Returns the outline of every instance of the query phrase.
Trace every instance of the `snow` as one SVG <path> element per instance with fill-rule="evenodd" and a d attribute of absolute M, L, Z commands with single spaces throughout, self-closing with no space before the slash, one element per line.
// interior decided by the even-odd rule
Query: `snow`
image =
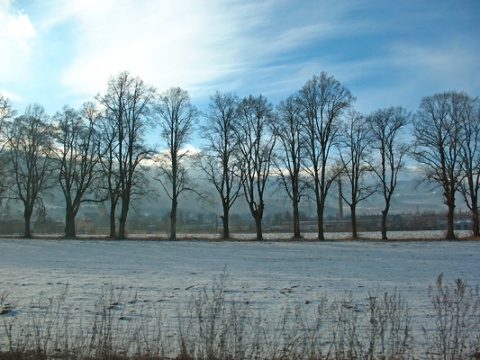
<path fill-rule="evenodd" d="M 397 290 L 408 303 L 413 313 L 424 313 L 429 304 L 427 290 L 441 272 L 448 282 L 460 277 L 472 285 L 480 284 L 480 243 L 475 241 L 402 241 L 382 242 L 374 240 L 318 242 L 264 241 L 234 241 L 224 242 L 201 240 L 177 241 L 144 241 L 140 240 L 118 241 L 100 240 L 0 239 L 0 294 L 8 292 L 8 302 L 15 310 L 15 316 L 27 316 L 31 301 L 60 294 L 68 283 L 68 300 L 76 311 L 89 308 L 108 288 L 123 289 L 126 296 L 137 300 L 128 311 L 146 313 L 161 302 L 165 312 L 175 315 L 201 288 L 210 286 L 223 272 L 227 272 L 227 290 L 238 300 L 247 301 L 267 316 L 277 314 L 279 309 L 289 305 L 317 303 L 323 295 L 339 300 L 348 290 L 357 299 L 364 300 L 372 293 L 381 294 Z"/>

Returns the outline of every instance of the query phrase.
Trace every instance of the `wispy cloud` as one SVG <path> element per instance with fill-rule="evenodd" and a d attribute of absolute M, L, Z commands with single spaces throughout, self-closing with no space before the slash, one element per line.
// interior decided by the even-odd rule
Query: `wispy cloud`
<path fill-rule="evenodd" d="M 435 89 L 442 91 L 445 87 L 479 92 L 480 88 L 474 82 L 479 72 L 479 46 L 475 36 L 478 26 L 473 14 L 480 8 L 473 0 L 466 0 L 460 5 L 452 5 L 450 1 L 424 2 L 409 0 L 395 3 L 376 0 L 306 0 L 302 1 L 280 0 L 180 0 L 176 1 L 162 0 L 42 0 L 13 3 L 9 0 L 0 0 L 0 74 L 7 84 L 23 76 L 38 85 L 29 87 L 39 93 L 49 93 L 49 99 L 81 101 L 105 90 L 108 78 L 126 69 L 162 91 L 174 86 L 179 86 L 189 91 L 194 103 L 205 101 L 215 90 L 236 91 L 240 96 L 262 93 L 275 102 L 295 92 L 312 76 L 326 70 L 352 90 L 362 111 L 376 106 L 412 104 Z M 24 13 L 13 9 L 13 4 L 24 4 Z"/>
<path fill-rule="evenodd" d="M 63 85 L 72 91 L 85 92 L 99 91 L 104 88 L 108 76 L 125 69 L 146 79 L 161 90 L 173 86 L 184 87 L 199 95 L 209 89 L 209 84 L 236 83 L 242 87 L 249 86 L 241 79 L 257 79 L 256 84 L 251 82 L 251 88 L 257 88 L 258 82 L 257 70 L 264 71 L 263 79 L 276 68 L 274 62 L 281 62 L 283 58 L 290 60 L 297 50 L 300 57 L 305 46 L 347 32 L 347 27 L 336 21 L 344 8 L 332 3 L 326 12 L 311 7 L 313 3 L 304 6 L 284 1 L 237 1 L 217 2 L 196 0 L 175 2 L 167 1 L 123 1 L 120 5 L 113 1 L 94 2 L 90 1 L 69 1 L 52 8 L 52 16 L 47 23 L 52 28 L 71 21 L 77 29 L 72 40 L 72 61 L 63 69 L 61 76 Z M 287 68 L 282 77 L 271 75 L 269 86 L 276 87 L 275 77 L 281 83 L 285 83 L 285 78 L 292 74 Z M 291 64 L 294 71 L 298 64 Z M 348 27 L 355 25 L 353 20 Z"/>
<path fill-rule="evenodd" d="M 455 89 L 462 86 L 471 86 L 478 83 L 478 79 L 470 77 L 479 66 L 478 62 L 479 56 L 478 52 L 473 52 L 471 47 L 465 45 L 460 42 L 449 40 L 438 46 L 404 44 L 397 44 L 394 49 L 391 57 L 393 64 L 396 68 L 408 70 L 413 75 L 422 77 L 426 82 L 431 83 L 436 87 L 438 87 L 438 91 Z"/>

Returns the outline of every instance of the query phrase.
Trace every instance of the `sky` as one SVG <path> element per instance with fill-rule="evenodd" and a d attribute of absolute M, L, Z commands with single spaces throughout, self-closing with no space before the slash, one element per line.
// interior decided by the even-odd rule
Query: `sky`
<path fill-rule="evenodd" d="M 205 111 L 210 97 L 215 91 L 234 92 L 241 96 L 262 94 L 275 104 L 296 92 L 310 79 L 324 71 L 345 85 L 356 98 L 355 109 L 364 113 L 391 106 L 403 106 L 415 112 L 422 98 L 445 90 L 465 91 L 473 96 L 480 96 L 480 0 L 341 0 L 45 0 L 0 0 L 0 93 L 9 98 L 19 113 L 30 103 L 40 103 L 51 116 L 65 105 L 77 107 L 106 90 L 108 79 L 125 70 L 162 92 L 173 86 L 188 90 L 193 104 Z"/>

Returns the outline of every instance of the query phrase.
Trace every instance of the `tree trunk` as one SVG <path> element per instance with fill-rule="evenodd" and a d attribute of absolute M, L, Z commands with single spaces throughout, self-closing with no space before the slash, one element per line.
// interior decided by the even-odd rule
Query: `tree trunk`
<path fill-rule="evenodd" d="M 385 207 L 382 211 L 381 228 L 381 236 L 382 240 L 388 240 L 387 233 L 387 221 L 390 205 L 391 198 L 391 194 L 390 192 L 390 196 L 385 196 Z"/>
<path fill-rule="evenodd" d="M 472 226 L 473 236 L 477 237 L 480 236 L 480 227 L 479 214 L 479 210 L 477 206 L 474 206 L 472 210 Z"/>
<path fill-rule="evenodd" d="M 447 225 L 446 240 L 455 240 L 456 238 L 454 230 L 454 215 L 455 205 L 453 200 L 453 203 L 450 199 L 447 204 L 448 208 L 447 221 Z"/>
<path fill-rule="evenodd" d="M 293 233 L 294 239 L 300 239 L 301 237 L 300 223 L 299 216 L 299 210 L 298 201 L 294 201 L 293 206 Z"/>
<path fill-rule="evenodd" d="M 27 238 L 32 238 L 31 227 L 31 220 L 32 210 L 30 209 L 25 208 L 24 213 L 24 237 Z"/>
<path fill-rule="evenodd" d="M 117 238 L 117 240 L 125 240 L 126 238 L 126 221 L 121 216 L 119 223 L 119 232 Z"/>
<path fill-rule="evenodd" d="M 382 235 L 382 240 L 388 240 L 387 231 L 387 215 L 388 215 L 386 211 L 384 210 L 382 210 L 382 221 L 380 229 L 381 229 Z"/>
<path fill-rule="evenodd" d="M 172 205 L 170 217 L 170 238 L 171 240 L 175 240 L 176 238 L 176 233 L 177 213 L 177 201 L 175 197 L 172 201 Z"/>
<path fill-rule="evenodd" d="M 260 241 L 263 240 L 262 225 L 262 216 L 258 215 L 257 215 L 253 218 L 255 218 L 256 234 L 256 239 Z"/>
<path fill-rule="evenodd" d="M 387 233 L 387 223 L 388 209 L 384 209 L 386 210 L 382 210 L 381 227 L 381 239 L 384 240 L 388 240 Z"/>
<path fill-rule="evenodd" d="M 128 215 L 130 201 L 130 197 L 128 195 L 123 198 L 119 221 L 119 228 L 118 239 L 121 240 L 125 240 L 126 238 L 126 223 Z M 126 193 L 129 194 L 131 190 L 127 190 Z"/>
<path fill-rule="evenodd" d="M 351 220 L 352 232 L 352 238 L 356 240 L 357 239 L 358 239 L 357 225 L 356 210 L 356 205 L 352 204 L 353 205 L 350 205 Z"/>
<path fill-rule="evenodd" d="M 68 239 L 72 239 L 76 237 L 75 212 L 74 214 L 74 211 L 73 206 L 69 205 L 67 205 L 66 209 L 65 230 L 65 237 Z"/>
<path fill-rule="evenodd" d="M 229 211 L 228 204 L 224 203 L 223 206 L 223 214 L 222 218 L 223 230 L 223 239 L 225 240 L 230 238 L 229 223 Z"/>
<path fill-rule="evenodd" d="M 113 239 L 116 237 L 116 218 L 115 220 L 116 212 L 116 203 L 113 201 L 111 201 L 110 218 L 110 232 L 109 236 L 112 240 Z"/>
<path fill-rule="evenodd" d="M 324 209 L 324 205 L 322 201 L 317 201 L 317 215 L 318 235 L 318 240 L 325 240 L 324 233 L 324 221 L 323 217 Z"/>

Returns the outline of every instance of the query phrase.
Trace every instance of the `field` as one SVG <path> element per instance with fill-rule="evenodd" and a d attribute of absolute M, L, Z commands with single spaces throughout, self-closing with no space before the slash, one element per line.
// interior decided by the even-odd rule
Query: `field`
<path fill-rule="evenodd" d="M 297 340 L 308 335 L 309 342 L 303 349 L 322 348 L 323 355 L 334 348 L 331 336 L 335 327 L 337 336 L 341 311 L 349 310 L 345 323 L 357 327 L 357 351 L 383 353 L 378 341 L 376 349 L 370 349 L 372 316 L 382 316 L 371 311 L 374 306 L 380 311 L 393 302 L 397 305 L 398 324 L 408 320 L 408 344 L 403 351 L 405 357 L 432 354 L 435 320 L 438 314 L 428 290 L 443 291 L 448 286 L 453 297 L 457 279 L 473 287 L 465 287 L 471 292 L 480 281 L 480 244 L 475 241 L 411 241 L 407 239 L 388 242 L 374 240 L 321 242 L 267 241 L 263 242 L 237 241 L 222 242 L 201 240 L 177 241 L 114 241 L 100 240 L 0 239 L 0 292 L 3 310 L 2 351 L 16 349 L 6 338 L 15 339 L 18 349 L 21 338 L 38 348 L 38 338 L 51 336 L 48 346 L 64 352 L 66 338 L 70 347 L 84 335 L 91 340 L 97 321 L 109 321 L 109 326 L 128 332 L 136 332 L 136 337 L 120 341 L 118 334 L 112 337 L 111 349 L 122 353 L 149 352 L 145 346 L 166 358 L 185 352 L 200 359 L 221 334 L 217 330 L 235 327 L 237 335 L 248 328 L 260 332 L 249 331 L 250 342 L 264 339 L 261 356 L 286 355 L 287 337 L 295 335 Z M 217 328 L 208 332 L 201 324 L 211 324 L 216 315 Z M 181 339 L 190 340 L 199 348 L 183 348 Z M 470 335 L 479 339 L 478 324 L 472 327 Z M 444 273 L 441 287 L 435 288 L 437 277 Z M 283 340 L 271 345 L 280 333 Z M 478 303 L 478 295 L 466 300 Z M 319 315 L 325 323 L 318 329 Z M 202 336 L 210 339 L 200 346 Z M 151 345 L 161 337 L 162 344 Z M 63 332 L 54 336 L 52 329 Z M 211 309 L 217 309 L 220 314 L 214 315 Z M 322 339 L 313 336 L 322 333 Z"/>

